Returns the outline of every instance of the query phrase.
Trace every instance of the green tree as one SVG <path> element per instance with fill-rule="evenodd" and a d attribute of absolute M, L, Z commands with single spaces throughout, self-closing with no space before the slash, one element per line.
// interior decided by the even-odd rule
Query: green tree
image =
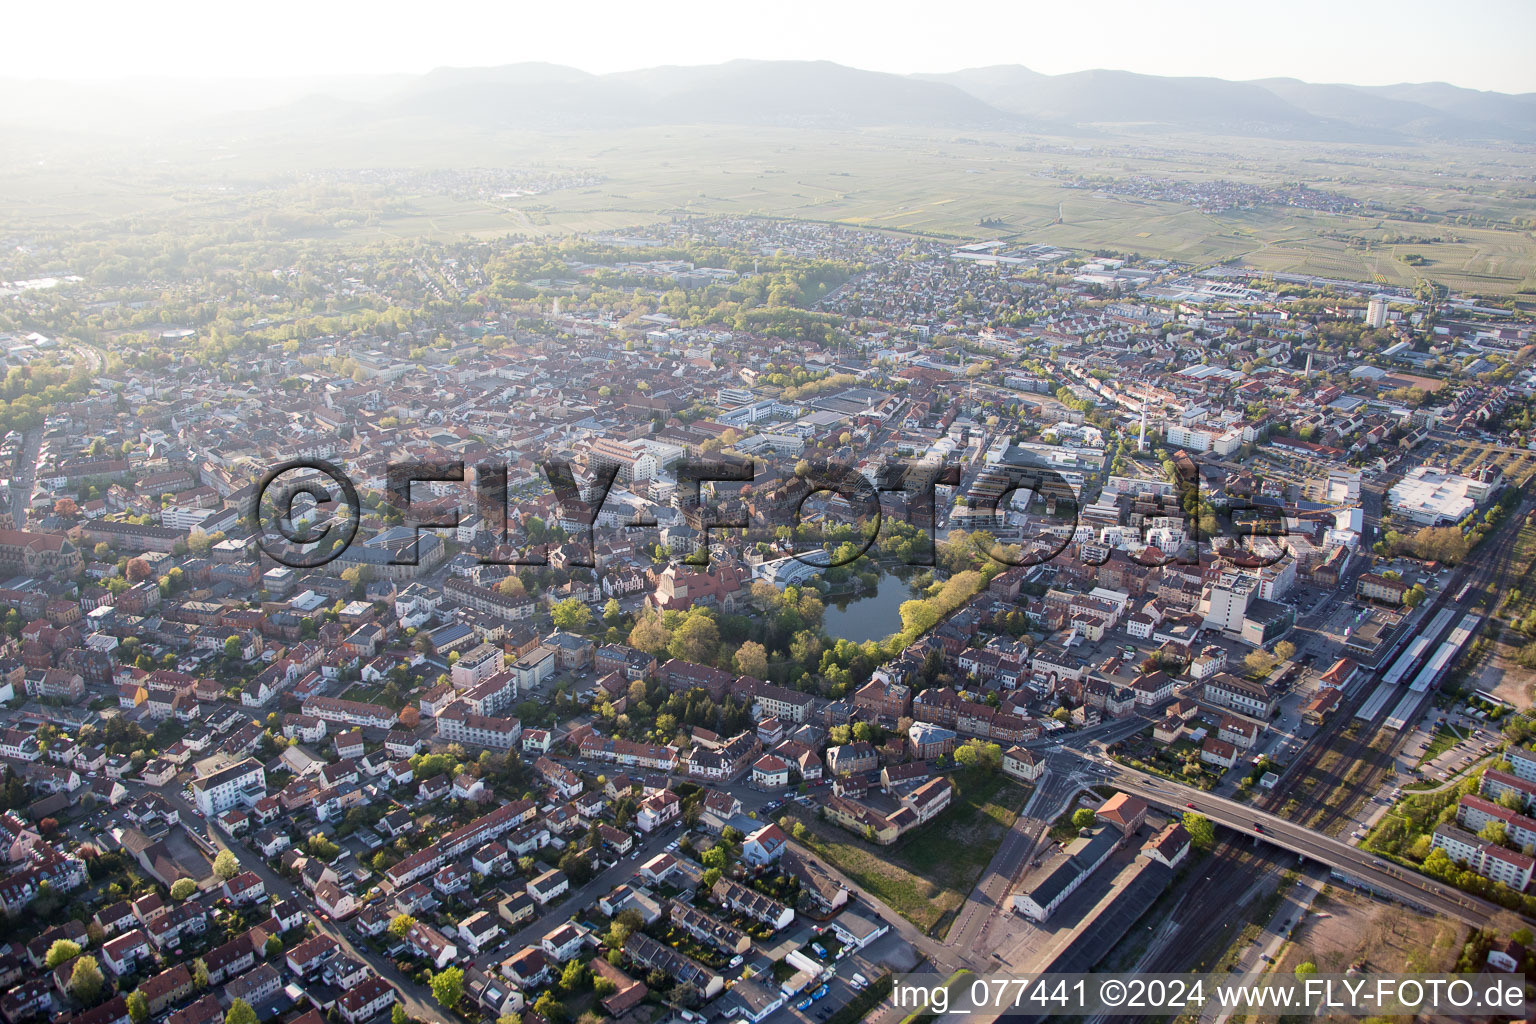
<path fill-rule="evenodd" d="M 275 934 L 269 936 L 266 941 L 264 948 L 265 955 L 269 960 L 280 956 L 284 953 L 284 944 L 282 938 Z"/>
<path fill-rule="evenodd" d="M 244 999 L 234 998 L 225 1016 L 225 1024 L 259 1024 L 259 1020 L 253 1008 Z"/>
<path fill-rule="evenodd" d="M 147 1000 L 139 990 L 135 990 L 127 995 L 125 999 L 126 1007 L 132 1021 L 136 1024 L 142 1024 L 150 1017 L 150 1010 Z"/>
<path fill-rule="evenodd" d="M 224 848 L 216 857 L 213 863 L 213 871 L 220 880 L 226 881 L 238 874 L 240 870 L 239 862 L 232 851 Z"/>
<path fill-rule="evenodd" d="M 1244 665 L 1249 675 L 1255 678 L 1260 678 L 1269 674 L 1279 662 L 1275 655 L 1262 649 L 1257 649 L 1248 653 L 1244 659 Z"/>
<path fill-rule="evenodd" d="M 1479 838 L 1497 845 L 1503 845 L 1507 838 L 1507 827 L 1505 823 L 1494 819 L 1484 824 L 1477 834 Z"/>
<path fill-rule="evenodd" d="M 410 1018 L 404 1007 L 401 1003 L 396 1002 L 392 1007 L 391 1012 L 391 1024 L 410 1024 Z"/>
<path fill-rule="evenodd" d="M 83 1004 L 94 1005 L 103 988 L 104 979 L 96 959 L 89 955 L 82 955 L 76 960 L 68 985 L 71 994 Z"/>
<path fill-rule="evenodd" d="M 194 962 L 192 968 L 192 977 L 195 988 L 203 991 L 209 987 L 210 981 L 207 967 L 203 958 L 199 957 Z"/>
<path fill-rule="evenodd" d="M 457 967 L 449 967 L 433 975 L 430 984 L 434 997 L 440 1006 L 451 1011 L 459 1004 L 464 994 L 463 971 Z"/>
<path fill-rule="evenodd" d="M 553 624 L 559 629 L 574 630 L 581 629 L 591 622 L 591 612 L 587 605 L 576 597 L 563 600 L 555 604 L 551 612 Z"/>
<path fill-rule="evenodd" d="M 389 933 L 396 938 L 403 938 L 417 922 L 413 916 L 406 914 L 399 914 L 392 919 L 388 927 Z"/>
<path fill-rule="evenodd" d="M 580 990 L 586 982 L 588 970 L 585 964 L 579 960 L 573 959 L 567 963 L 561 975 L 559 984 L 562 991 L 572 994 Z"/>
<path fill-rule="evenodd" d="M 309 853 L 323 861 L 329 862 L 335 859 L 340 853 L 339 846 L 321 833 L 317 832 L 309 837 L 306 845 Z"/>
<path fill-rule="evenodd" d="M 181 901 L 186 899 L 197 892 L 197 884 L 193 879 L 184 877 L 176 879 L 170 889 L 170 895 L 173 900 Z"/>
<path fill-rule="evenodd" d="M 533 1010 L 549 1021 L 556 1022 L 562 1021 L 565 1017 L 563 1004 L 549 991 L 544 991 L 535 1002 L 533 1006 Z"/>
<path fill-rule="evenodd" d="M 1315 963 L 1311 961 L 1304 961 L 1298 964 L 1294 971 L 1295 976 L 1299 979 L 1303 979 L 1317 973 L 1317 967 Z"/>
<path fill-rule="evenodd" d="M 1073 826 L 1080 830 L 1088 829 L 1093 827 L 1096 821 L 1096 814 L 1092 809 L 1084 807 L 1075 811 L 1071 820 Z"/>
<path fill-rule="evenodd" d="M 768 660 L 766 648 L 759 642 L 749 640 L 742 643 L 736 653 L 736 664 L 739 671 L 743 674 L 760 679 L 766 678 L 768 669 Z"/>
<path fill-rule="evenodd" d="M 652 655 L 658 655 L 667 650 L 672 634 L 657 615 L 642 615 L 632 628 L 628 638 L 628 644 Z"/>
<path fill-rule="evenodd" d="M 672 657 L 701 664 L 713 663 L 719 644 L 719 630 L 714 620 L 706 612 L 691 612 L 685 622 L 674 631 L 667 647 Z"/>
<path fill-rule="evenodd" d="M 1214 826 L 1210 819 L 1191 810 L 1184 813 L 1182 823 L 1191 840 L 1191 844 L 1197 849 L 1208 850 L 1214 845 L 1215 837 Z"/>
<path fill-rule="evenodd" d="M 58 939 L 53 942 L 48 949 L 45 958 L 45 966 L 51 970 L 79 955 L 81 951 L 81 946 L 73 941 L 66 939 Z"/>

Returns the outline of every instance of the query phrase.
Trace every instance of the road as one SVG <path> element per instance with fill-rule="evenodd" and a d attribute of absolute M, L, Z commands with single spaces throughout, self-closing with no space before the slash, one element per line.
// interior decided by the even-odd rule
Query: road
<path fill-rule="evenodd" d="M 999 913 L 1009 913 L 1008 897 L 1029 863 L 1047 829 L 1079 792 L 1104 781 L 1105 769 L 1076 755 L 1077 751 L 1121 740 L 1147 727 L 1149 720 L 1138 715 L 1106 722 L 1061 736 L 1052 736 L 1029 744 L 1045 761 L 1046 769 L 1030 798 L 1007 833 L 949 929 L 944 944 L 956 960 L 978 960 L 989 951 L 989 929 Z"/>
<path fill-rule="evenodd" d="M 1098 766 L 1084 762 L 1064 747 L 1045 754 L 1047 769 L 1025 806 L 1004 838 L 948 932 L 946 945 L 975 957 L 991 948 L 987 940 L 990 927 L 998 914 L 1009 912 L 1008 898 L 1018 880 L 1024 874 L 1050 825 L 1067 808 L 1079 792 L 1102 780 Z"/>
<path fill-rule="evenodd" d="M 1281 898 L 1269 921 L 1265 922 L 1257 947 L 1244 948 L 1238 955 L 1237 969 L 1245 972 L 1241 984 L 1252 986 L 1279 960 L 1281 952 L 1292 931 L 1327 883 L 1326 875 L 1315 867 L 1312 873 L 1304 874 L 1281 894 Z M 1214 1024 L 1226 1024 L 1233 1012 L 1211 1010 L 1202 1013 L 1202 1020 L 1214 1020 Z"/>
<path fill-rule="evenodd" d="M 1061 736 L 1051 736 L 1028 744 L 1045 760 L 1045 771 L 1027 802 L 994 853 L 942 941 L 946 960 L 960 965 L 986 967 L 985 955 L 991 950 L 990 929 L 999 914 L 1009 913 L 1008 897 L 1030 863 L 1047 829 L 1079 792 L 1105 780 L 1106 769 L 1077 755 L 1077 751 L 1122 739 L 1146 727 L 1150 720 L 1136 716 L 1109 721 Z"/>
<path fill-rule="evenodd" d="M 308 919 L 318 931 L 334 939 L 346 954 L 368 965 L 382 978 L 395 987 L 407 1013 L 419 1020 L 449 1024 L 449 1018 L 437 1006 L 429 990 L 401 973 L 390 960 L 356 944 L 335 920 L 323 920 L 314 912 L 312 898 L 279 873 L 273 870 L 259 854 L 239 844 L 229 844 L 220 830 L 213 828 L 181 794 L 178 786 L 173 784 L 155 791 L 163 798 L 176 807 L 184 823 L 200 824 L 215 844 L 232 852 L 243 868 L 251 870 L 261 878 L 269 894 L 281 899 L 288 899 L 306 909 Z"/>
<path fill-rule="evenodd" d="M 594 906 L 598 900 L 621 883 L 630 882 L 640 865 L 664 850 L 669 843 L 683 834 L 683 829 L 663 829 L 635 847 L 636 853 L 622 858 L 615 864 L 596 875 L 581 887 L 569 890 L 564 899 L 539 910 L 531 923 L 513 934 L 507 946 L 498 952 L 486 951 L 474 958 L 477 965 L 486 968 L 502 960 L 525 945 L 537 945 L 543 936 L 574 916 L 577 911 Z"/>
<path fill-rule="evenodd" d="M 1228 801 L 1117 767 L 1116 786 L 1175 809 L 1189 802 L 1216 821 L 1236 827 L 1219 844 L 1221 852 L 1208 877 L 1194 882 L 1182 904 L 1191 908 L 1230 906 L 1241 899 L 1254 872 L 1273 870 L 1273 856 L 1257 863 L 1254 856 L 1264 850 L 1287 850 L 1340 869 L 1374 889 L 1478 925 L 1499 908 L 1418 874 L 1375 859 L 1316 831 Z M 1392 748 L 1401 744 L 1400 738 L 1381 755 L 1371 750 L 1372 769 L 1351 785 L 1340 778 L 1309 780 L 1315 761 L 1342 740 L 1345 765 L 1361 760 L 1361 750 L 1377 732 L 1378 721 L 1352 741 L 1338 734 L 1380 678 L 1381 672 L 1357 687 L 1350 700 L 1328 723 L 1307 739 L 1276 791 L 1259 803 L 1278 810 L 1293 792 L 1303 805 L 1296 815 L 1321 807 L 1322 817 L 1312 823 L 1320 828 L 1349 809 L 1363 795 L 1379 789 L 1378 766 L 1392 763 Z M 1507 562 L 1519 521 L 1528 506 L 1524 504 L 1506 520 L 1505 531 L 1488 539 L 1419 614 L 1432 616 L 1466 581 L 1497 593 L 1499 568 Z M 1177 947 L 1163 950 L 1158 961 L 1144 966 L 1148 970 L 1187 969 L 1194 950 L 1206 949 L 1222 931 L 1213 925 L 1222 915 L 1207 915 L 1213 926 L 1202 929 L 1189 920 L 1177 933 Z M 1302 636 L 1311 641 L 1304 629 L 1332 611 L 1339 597 L 1331 592 L 1317 610 L 1304 617 Z M 1252 825 L 1262 820 L 1267 844 L 1253 845 L 1259 835 Z M 1298 790 L 1297 785 L 1304 778 L 1312 784 Z M 1298 639 L 1298 646 L 1313 646 Z"/>
<path fill-rule="evenodd" d="M 814 861 L 845 887 L 865 906 L 874 910 L 888 923 L 893 931 L 916 949 L 937 969 L 947 973 L 971 963 L 969 957 L 963 958 L 945 943 L 924 934 L 909 921 L 889 908 L 883 901 L 870 893 L 827 861 L 804 846 L 795 851 L 803 859 Z"/>
<path fill-rule="evenodd" d="M 1247 804 L 1204 793 L 1115 765 L 1109 779 L 1111 785 L 1178 813 L 1191 808 L 1218 824 L 1337 869 L 1366 886 L 1432 912 L 1479 927 L 1503 908 L 1420 874 L 1382 860 L 1352 846 Z"/>
<path fill-rule="evenodd" d="M 24 432 L 22 441 L 13 467 L 10 487 L 12 524 L 15 529 L 25 529 L 33 491 L 42 438 L 42 428 L 34 428 Z"/>

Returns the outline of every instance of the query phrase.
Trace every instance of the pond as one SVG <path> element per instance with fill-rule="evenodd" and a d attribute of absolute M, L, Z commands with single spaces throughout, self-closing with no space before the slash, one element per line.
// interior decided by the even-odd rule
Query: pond
<path fill-rule="evenodd" d="M 880 578 L 875 590 L 853 597 L 829 601 L 822 620 L 827 634 L 834 639 L 842 638 L 861 643 L 868 640 L 881 640 L 901 629 L 900 605 L 914 596 L 905 580 L 885 573 Z"/>

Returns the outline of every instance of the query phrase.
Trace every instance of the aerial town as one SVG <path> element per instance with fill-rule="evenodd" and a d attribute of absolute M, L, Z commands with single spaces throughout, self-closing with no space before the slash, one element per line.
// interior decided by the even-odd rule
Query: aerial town
<path fill-rule="evenodd" d="M 785 219 L 685 216 L 557 241 L 424 242 L 371 256 L 317 256 L 222 277 L 216 314 L 191 290 L 154 292 L 102 272 L 18 279 L 7 286 L 0 549 L 1 912 L 0 1020 L 85 1024 L 767 1022 L 901 1021 L 890 979 L 899 972 L 1274 969 L 1351 962 L 1329 925 L 1386 911 L 1446 933 L 1458 969 L 1526 973 L 1536 955 L 1536 755 L 1529 685 L 1536 667 L 1536 502 L 1536 318 L 1437 286 L 1408 288 L 1002 240 L 960 243 Z M 267 478 L 284 467 L 314 489 L 275 503 Z M 1222 185 L 1200 203 L 1267 201 Z"/>

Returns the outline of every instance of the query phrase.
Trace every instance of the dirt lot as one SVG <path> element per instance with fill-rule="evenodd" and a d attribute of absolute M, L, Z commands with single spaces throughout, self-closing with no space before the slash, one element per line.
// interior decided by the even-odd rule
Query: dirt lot
<path fill-rule="evenodd" d="M 1536 686 L 1536 672 L 1520 667 L 1514 660 L 1515 646 L 1502 642 L 1496 642 L 1491 653 L 1469 677 L 1470 686 L 1492 692 L 1496 697 L 1520 708 L 1528 707 L 1533 701 L 1533 690 Z"/>
<path fill-rule="evenodd" d="M 1436 919 L 1404 908 L 1380 904 L 1336 887 L 1327 888 L 1282 953 L 1275 973 L 1291 973 L 1300 962 L 1313 961 L 1320 973 L 1343 972 L 1352 964 L 1362 963 L 1370 972 L 1422 972 L 1449 971 L 1454 967 L 1468 929 L 1463 925 Z"/>

